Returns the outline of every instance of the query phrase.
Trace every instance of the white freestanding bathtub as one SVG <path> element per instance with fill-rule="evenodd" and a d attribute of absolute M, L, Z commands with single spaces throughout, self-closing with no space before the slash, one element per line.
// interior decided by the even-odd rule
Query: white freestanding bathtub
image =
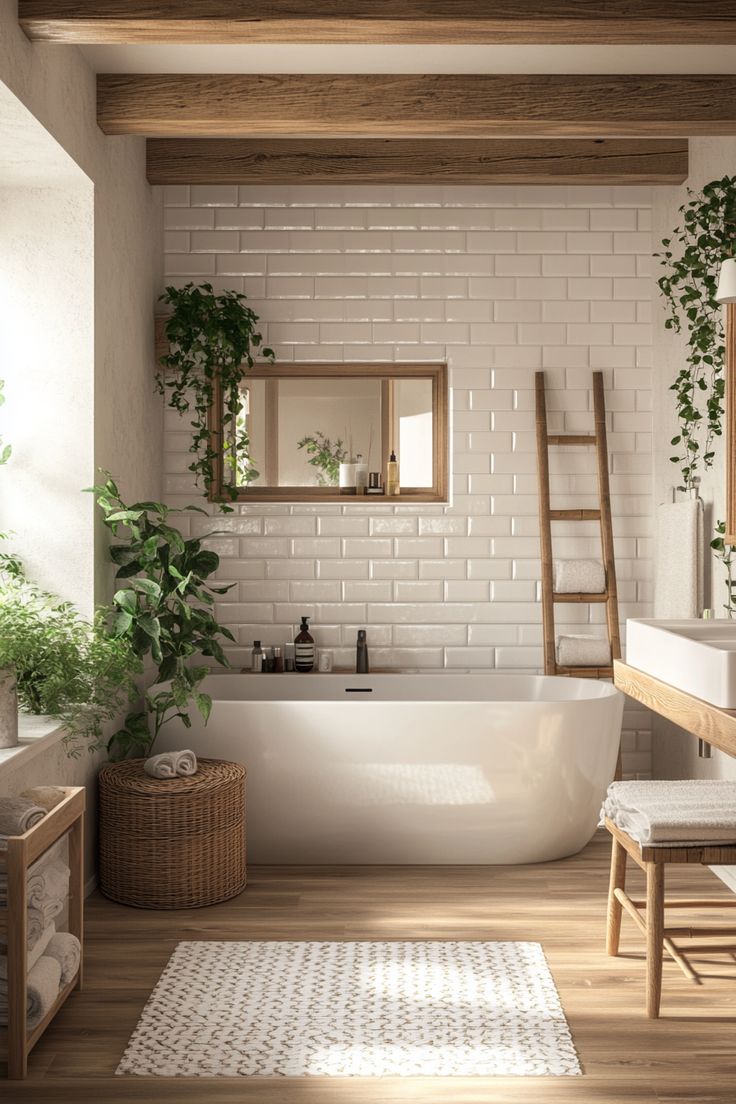
<path fill-rule="evenodd" d="M 247 767 L 247 825 L 249 861 L 257 863 L 503 864 L 541 862 L 574 854 L 588 842 L 595 829 L 604 792 L 615 771 L 624 698 L 612 685 L 591 680 L 499 674 L 420 675 L 228 674 L 209 675 L 202 687 L 215 701 L 207 727 L 194 713 L 190 731 L 177 722 L 164 726 L 155 751 L 192 748 L 198 755 L 236 760 Z"/>

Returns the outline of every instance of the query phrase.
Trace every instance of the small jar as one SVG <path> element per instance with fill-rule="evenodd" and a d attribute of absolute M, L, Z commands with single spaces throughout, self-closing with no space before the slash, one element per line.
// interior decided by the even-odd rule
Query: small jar
<path fill-rule="evenodd" d="M 274 673 L 282 673 L 284 670 L 284 661 L 281 648 L 278 646 L 274 646 L 273 651 L 273 669 Z"/>
<path fill-rule="evenodd" d="M 331 673 L 333 666 L 333 654 L 332 650 L 324 649 L 320 649 L 318 659 L 318 671 L 322 673 Z"/>

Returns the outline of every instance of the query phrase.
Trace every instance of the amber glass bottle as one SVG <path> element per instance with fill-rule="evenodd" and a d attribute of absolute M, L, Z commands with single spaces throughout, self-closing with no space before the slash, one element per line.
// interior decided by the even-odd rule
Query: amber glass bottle
<path fill-rule="evenodd" d="M 301 618 L 301 628 L 295 639 L 295 667 L 297 672 L 309 672 L 313 670 L 315 655 L 315 645 L 314 640 L 309 631 L 309 619 L 306 615 Z"/>

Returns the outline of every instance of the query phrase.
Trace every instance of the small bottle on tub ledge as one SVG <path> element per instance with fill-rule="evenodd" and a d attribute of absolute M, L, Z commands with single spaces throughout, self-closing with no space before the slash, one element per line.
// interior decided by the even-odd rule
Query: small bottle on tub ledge
<path fill-rule="evenodd" d="M 367 639 L 367 634 L 365 629 L 359 629 L 357 636 L 356 669 L 356 674 L 369 674 L 369 663 Z"/>
<path fill-rule="evenodd" d="M 301 628 L 295 639 L 294 645 L 295 649 L 295 671 L 304 673 L 311 672 L 314 666 L 315 654 L 315 645 L 314 640 L 309 631 L 309 616 L 302 616 L 301 621 Z"/>
<path fill-rule="evenodd" d="M 386 495 L 391 497 L 400 496 L 399 467 L 396 456 L 395 451 L 391 449 L 390 457 L 387 465 L 386 478 Z"/>

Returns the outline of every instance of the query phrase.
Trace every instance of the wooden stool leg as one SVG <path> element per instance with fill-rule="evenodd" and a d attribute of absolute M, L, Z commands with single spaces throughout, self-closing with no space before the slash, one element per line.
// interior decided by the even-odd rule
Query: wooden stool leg
<path fill-rule="evenodd" d="M 607 917 L 606 948 L 608 954 L 614 956 L 618 954 L 622 914 L 622 906 L 613 893 L 617 888 L 624 889 L 625 885 L 627 854 L 625 848 L 612 836 L 612 845 L 610 875 Z"/>
<path fill-rule="evenodd" d="M 664 864 L 646 863 L 647 896 L 646 911 L 647 949 L 646 1003 L 648 1018 L 657 1018 L 659 1013 L 661 993 L 663 949 L 664 913 Z"/>

